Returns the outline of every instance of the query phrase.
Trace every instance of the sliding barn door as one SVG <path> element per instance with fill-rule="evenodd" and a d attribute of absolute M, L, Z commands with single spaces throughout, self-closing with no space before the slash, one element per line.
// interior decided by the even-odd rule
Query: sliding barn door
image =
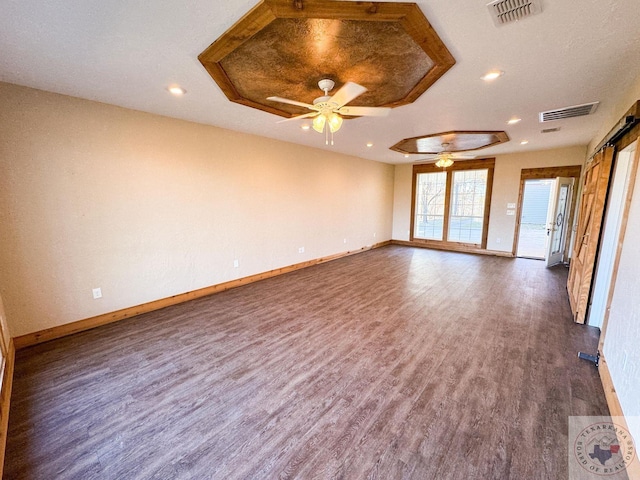
<path fill-rule="evenodd" d="M 606 147 L 596 154 L 591 163 L 587 165 L 584 177 L 577 230 L 570 267 L 567 287 L 569 295 L 571 307 L 575 322 L 584 323 L 591 288 L 600 234 L 604 213 L 604 209 L 614 153 L 614 147 Z"/>

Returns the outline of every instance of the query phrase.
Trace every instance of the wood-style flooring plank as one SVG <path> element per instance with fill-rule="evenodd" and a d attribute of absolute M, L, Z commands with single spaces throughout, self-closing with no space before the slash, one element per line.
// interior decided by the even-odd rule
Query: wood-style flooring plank
<path fill-rule="evenodd" d="M 596 369 L 576 357 L 576 351 L 596 351 L 597 330 L 573 324 L 565 288 L 567 273 L 564 267 L 545 269 L 543 262 L 389 246 L 291 273 L 42 344 L 17 352 L 4 478 L 13 479 L 461 479 L 504 479 L 565 478 L 567 474 L 567 428 L 569 415 L 605 415 L 609 413 Z"/>

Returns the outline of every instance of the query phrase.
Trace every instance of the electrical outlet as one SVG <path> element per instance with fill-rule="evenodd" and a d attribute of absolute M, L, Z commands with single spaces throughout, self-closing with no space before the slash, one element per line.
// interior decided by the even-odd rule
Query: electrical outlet
<path fill-rule="evenodd" d="M 506 214 L 508 215 L 506 216 L 514 216 L 515 214 L 515 210 L 509 209 L 508 209 Z"/>
<path fill-rule="evenodd" d="M 499 237 L 496 238 L 496 243 L 499 244 L 501 243 L 501 238 Z"/>
<path fill-rule="evenodd" d="M 96 299 L 102 298 L 102 295 L 101 288 L 93 288 L 92 290 L 93 298 Z"/>
<path fill-rule="evenodd" d="M 299 247 L 298 249 L 298 253 L 304 253 L 305 249 L 304 247 Z"/>
<path fill-rule="evenodd" d="M 374 231 L 373 235 L 374 239 L 376 237 L 376 233 Z"/>
<path fill-rule="evenodd" d="M 346 244 L 347 243 L 347 239 L 345 238 L 344 237 L 343 243 Z"/>
<path fill-rule="evenodd" d="M 237 259 L 236 258 L 233 262 L 233 264 L 234 268 L 238 268 L 239 266 L 239 260 Z"/>

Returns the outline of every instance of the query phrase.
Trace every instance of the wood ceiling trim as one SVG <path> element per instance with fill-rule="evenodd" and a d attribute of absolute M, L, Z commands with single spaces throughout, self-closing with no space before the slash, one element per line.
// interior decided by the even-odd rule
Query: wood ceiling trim
<path fill-rule="evenodd" d="M 486 137 L 491 137 L 491 140 L 480 145 L 462 148 L 451 147 L 446 150 L 448 152 L 465 152 L 478 150 L 502 143 L 506 143 L 510 140 L 506 132 L 502 131 L 449 131 L 440 133 L 418 136 L 404 139 L 398 142 L 389 149 L 405 154 L 437 154 L 443 152 L 443 149 L 420 150 L 418 147 L 420 140 L 432 139 L 435 144 L 449 143 L 453 145 L 456 143 L 456 137 L 467 137 L 471 136 Z"/>
<path fill-rule="evenodd" d="M 404 28 L 432 59 L 443 68 L 446 70 L 455 64 L 455 60 L 450 52 L 433 28 L 428 20 L 421 10 L 415 4 L 411 4 L 415 7 L 411 9 L 411 13 L 402 18 L 401 23 Z"/>
<path fill-rule="evenodd" d="M 248 12 L 237 22 L 200 54 L 198 58 L 205 67 L 211 63 L 217 63 L 272 22 L 278 18 L 268 4 L 263 1 Z"/>
<path fill-rule="evenodd" d="M 269 95 L 283 96 L 309 103 L 321 93 L 316 86 L 318 80 L 326 77 L 336 81 L 336 89 L 348 80 L 365 85 L 370 78 L 369 92 L 361 98 L 362 106 L 381 106 L 396 107 L 413 102 L 455 64 L 455 60 L 416 3 L 330 1 L 326 0 L 262 0 L 198 56 L 199 60 L 229 100 L 282 116 L 291 117 L 300 113 L 289 105 L 274 105 L 265 100 Z M 300 91 L 288 93 L 287 83 L 282 80 L 282 51 L 276 52 L 273 64 L 281 67 L 278 75 L 271 73 L 264 63 L 264 56 L 253 57 L 250 52 L 255 45 L 246 43 L 252 40 L 260 45 L 257 34 L 269 27 L 269 32 L 282 32 L 280 23 L 271 25 L 274 21 L 283 19 L 304 20 L 332 20 L 359 23 L 365 29 L 368 22 L 392 24 L 405 35 L 405 42 L 412 42 L 413 53 L 407 56 L 401 70 L 397 65 L 385 64 L 395 57 L 378 53 L 377 61 L 338 66 L 324 63 L 314 64 L 313 55 L 296 56 L 296 71 L 303 69 L 311 81 L 304 88 L 306 98 L 299 98 Z M 389 36 L 388 30 L 373 29 L 368 38 L 368 48 L 352 42 L 349 52 L 378 52 L 375 45 L 387 45 L 386 50 L 393 47 L 388 42 L 398 42 L 398 35 Z M 256 72 L 262 86 L 274 84 L 267 96 L 257 88 L 247 89 L 246 75 L 238 76 L 242 71 L 239 67 L 246 57 L 249 63 L 261 64 Z M 340 52 L 341 44 L 330 46 Z M 299 48 L 306 53 L 304 44 Z M 397 80 L 404 78 L 404 85 Z M 283 48 L 285 56 L 290 52 Z M 356 60 L 364 57 L 355 55 Z M 236 72 L 228 71 L 231 66 Z M 378 40 L 377 34 L 384 36 Z"/>
<path fill-rule="evenodd" d="M 397 21 L 413 13 L 415 4 L 407 3 L 375 2 L 355 2 L 312 0 L 263 0 L 263 3 L 268 4 L 274 13 L 280 18 L 324 18 L 381 21 Z M 298 8 L 296 4 L 300 4 L 302 8 Z"/>
<path fill-rule="evenodd" d="M 440 78 L 453 64 L 449 66 L 440 66 L 436 64 L 408 94 L 403 100 L 386 106 L 390 106 L 395 107 L 404 105 L 415 102 L 418 98 Z"/>

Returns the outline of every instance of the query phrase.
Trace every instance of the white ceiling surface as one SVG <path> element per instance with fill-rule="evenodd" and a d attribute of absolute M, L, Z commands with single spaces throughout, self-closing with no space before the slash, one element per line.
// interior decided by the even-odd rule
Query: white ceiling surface
<path fill-rule="evenodd" d="M 301 121 L 276 124 L 280 117 L 230 102 L 196 59 L 199 54 L 256 4 L 256 0 L 213 1 L 67 0 L 0 0 L 0 80 L 134 109 L 202 123 L 390 163 L 406 163 L 419 160 L 420 156 L 404 157 L 388 148 L 403 138 L 454 130 L 506 130 L 512 141 L 480 151 L 483 155 L 588 144 L 616 104 L 640 73 L 640 7 L 637 0 L 543 0 L 543 12 L 513 24 L 495 27 L 484 0 L 425 0 L 417 2 L 458 63 L 413 104 L 393 109 L 388 117 L 349 119 L 335 135 L 335 146 L 324 146 L 324 135 L 300 129 Z M 538 112 L 594 101 L 602 102 L 594 115 L 539 124 Z M 490 69 L 502 69 L 506 74 L 490 84 L 479 79 Z M 176 82 L 189 92 L 179 99 L 169 94 L 165 88 Z M 540 129 L 561 126 L 561 132 L 542 134 Z M 505 122 L 514 115 L 523 120 L 512 127 Z M 520 145 L 522 139 L 530 140 L 526 146 Z M 272 95 L 287 96 L 282 91 Z"/>

